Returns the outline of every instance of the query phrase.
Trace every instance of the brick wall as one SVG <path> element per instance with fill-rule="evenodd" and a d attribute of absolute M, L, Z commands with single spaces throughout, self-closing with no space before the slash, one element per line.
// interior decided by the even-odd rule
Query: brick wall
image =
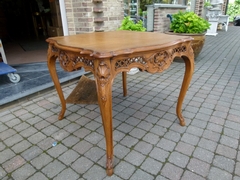
<path fill-rule="evenodd" d="M 196 0 L 195 13 L 200 16 L 202 16 L 204 7 L 204 4 L 205 0 Z"/>
<path fill-rule="evenodd" d="M 103 2 L 103 5 L 106 10 L 105 12 L 104 10 L 104 15 L 105 19 L 104 24 L 104 31 L 111 31 L 115 30 L 119 28 L 122 20 L 123 20 L 124 17 L 123 2 L 122 0 L 107 0 Z"/>
<path fill-rule="evenodd" d="M 170 20 L 171 19 L 167 18 L 167 14 L 174 14 L 178 12 L 179 10 L 183 10 L 184 9 L 170 8 L 159 8 L 155 10 L 154 17 L 154 31 L 162 32 L 169 31 L 170 27 Z"/>
<path fill-rule="evenodd" d="M 76 33 L 75 28 L 74 17 L 73 10 L 74 12 L 73 7 L 73 5 L 72 0 L 65 0 L 64 3 L 65 1 L 66 15 L 68 27 L 68 29 L 69 35 L 77 34 Z"/>
<path fill-rule="evenodd" d="M 104 31 L 109 31 L 116 30 L 120 25 L 123 18 L 123 5 L 122 1 L 118 0 L 65 0 L 66 12 L 68 27 L 69 33 L 70 35 L 75 34 L 77 34 L 85 32 Z"/>

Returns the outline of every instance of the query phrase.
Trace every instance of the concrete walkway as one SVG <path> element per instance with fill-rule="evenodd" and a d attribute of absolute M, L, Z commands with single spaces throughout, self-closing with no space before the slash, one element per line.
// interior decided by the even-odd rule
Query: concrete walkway
<path fill-rule="evenodd" d="M 5 107 L 0 110 L 0 180 L 45 180 L 49 179 L 64 180 L 86 179 L 91 180 L 117 180 L 121 179 L 140 180 L 163 180 L 167 179 L 174 180 L 240 180 L 240 79 L 240 27 L 230 26 L 228 32 L 220 31 L 217 36 L 207 36 L 204 48 L 196 61 L 195 72 L 183 105 L 183 112 L 186 122 L 185 128 L 180 126 L 175 113 L 176 103 L 184 71 L 184 62 L 174 62 L 170 68 L 161 74 L 138 73 L 128 76 L 128 97 L 122 97 L 121 76 L 119 75 L 114 82 L 113 94 L 114 154 L 114 176 L 107 177 L 105 171 L 105 141 L 98 105 L 68 105 L 68 110 L 64 119 L 58 122 L 57 117 L 60 110 L 60 102 L 54 89 L 36 96 L 27 98 L 19 103 Z M 63 86 L 64 94 L 69 94 L 77 82 Z"/>

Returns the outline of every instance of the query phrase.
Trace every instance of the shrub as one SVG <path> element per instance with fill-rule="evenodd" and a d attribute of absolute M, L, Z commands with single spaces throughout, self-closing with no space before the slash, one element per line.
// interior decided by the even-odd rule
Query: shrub
<path fill-rule="evenodd" d="M 170 28 L 173 32 L 178 33 L 190 33 L 194 34 L 203 33 L 207 31 L 210 27 L 210 23 L 206 20 L 200 17 L 196 14 L 193 12 L 184 12 L 180 11 L 177 13 L 172 15 L 172 21 L 170 25 Z"/>
<path fill-rule="evenodd" d="M 125 16 L 127 17 L 123 17 L 125 18 L 123 19 L 120 27 L 119 30 L 123 30 L 138 31 L 146 31 L 146 29 L 147 28 L 143 27 L 143 23 L 140 19 L 137 23 L 135 23 L 131 20 L 129 16 Z"/>
<path fill-rule="evenodd" d="M 235 16 L 240 14 L 240 3 L 239 3 L 235 1 L 234 5 L 233 3 L 229 3 L 228 6 L 227 13 L 225 14 L 229 15 L 229 21 L 231 21 L 232 23 L 234 16 L 235 18 Z"/>

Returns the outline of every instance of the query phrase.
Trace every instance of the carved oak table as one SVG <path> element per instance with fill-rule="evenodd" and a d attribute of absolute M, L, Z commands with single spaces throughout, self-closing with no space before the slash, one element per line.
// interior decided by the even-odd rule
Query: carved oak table
<path fill-rule="evenodd" d="M 139 68 L 142 71 L 146 71 L 152 73 L 162 72 L 169 67 L 175 57 L 181 57 L 185 63 L 185 73 L 177 103 L 176 112 L 182 126 L 184 126 L 185 122 L 181 112 L 182 104 L 192 77 L 194 69 L 194 56 L 191 44 L 192 38 L 151 32 L 116 31 L 109 32 L 101 32 L 49 38 L 47 41 L 49 43 L 48 54 L 47 58 L 49 71 L 60 99 L 62 107 L 61 111 L 59 115 L 59 120 L 63 118 L 66 108 L 66 102 L 58 78 L 55 65 L 57 58 L 65 71 L 72 71 L 79 70 L 82 66 L 87 71 L 93 72 L 97 88 L 98 102 L 100 109 L 105 134 L 106 146 L 106 170 L 108 175 L 112 175 L 113 171 L 113 149 L 112 116 L 112 86 L 114 78 L 118 73 L 122 73 L 123 81 L 123 93 L 125 97 L 127 93 L 126 86 L 126 72 L 135 67 Z"/>

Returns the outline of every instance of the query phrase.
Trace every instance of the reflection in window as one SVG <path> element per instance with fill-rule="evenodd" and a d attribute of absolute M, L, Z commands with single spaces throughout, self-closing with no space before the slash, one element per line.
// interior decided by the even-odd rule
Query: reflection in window
<path fill-rule="evenodd" d="M 189 0 L 153 0 L 154 3 L 169 4 L 176 4 L 187 5 L 187 1 Z"/>

